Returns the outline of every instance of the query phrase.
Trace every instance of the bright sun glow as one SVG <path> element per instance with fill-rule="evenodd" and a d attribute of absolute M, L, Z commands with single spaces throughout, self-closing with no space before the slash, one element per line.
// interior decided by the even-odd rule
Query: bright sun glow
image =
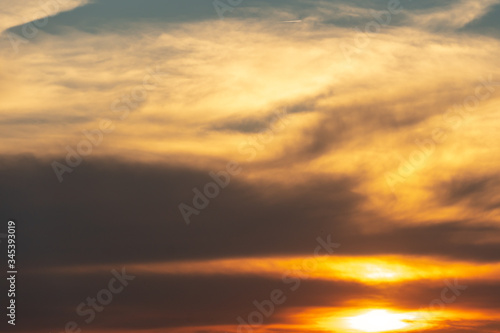
<path fill-rule="evenodd" d="M 409 325 L 408 320 L 414 319 L 413 316 L 406 314 L 396 314 L 390 313 L 385 310 L 374 310 L 364 314 L 353 317 L 348 318 L 349 323 L 351 328 L 359 330 L 365 332 L 381 332 L 402 329 Z"/>

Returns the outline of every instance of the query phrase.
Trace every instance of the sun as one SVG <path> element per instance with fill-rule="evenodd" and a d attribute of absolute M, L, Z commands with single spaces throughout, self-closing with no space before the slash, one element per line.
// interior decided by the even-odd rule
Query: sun
<path fill-rule="evenodd" d="M 373 310 L 369 312 L 358 316 L 348 318 L 348 321 L 351 328 L 365 332 L 382 332 L 396 330 L 405 328 L 409 325 L 408 321 L 414 319 L 413 315 L 404 314 L 400 314 L 390 313 L 386 310 Z"/>

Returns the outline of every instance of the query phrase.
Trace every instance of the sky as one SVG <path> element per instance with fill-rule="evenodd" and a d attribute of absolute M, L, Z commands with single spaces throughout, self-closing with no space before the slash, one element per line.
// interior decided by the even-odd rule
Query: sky
<path fill-rule="evenodd" d="M 500 332 L 500 157 L 498 144 L 500 137 L 500 0 L 353 0 L 169 0 L 0 0 L 0 241 L 2 272 L 7 265 L 8 221 L 16 223 L 16 297 L 5 297 L 10 285 L 2 274 L 2 309 L 16 299 L 15 326 L 2 310 L 1 331 L 24 333 L 281 333 L 361 332 L 484 333 Z"/>

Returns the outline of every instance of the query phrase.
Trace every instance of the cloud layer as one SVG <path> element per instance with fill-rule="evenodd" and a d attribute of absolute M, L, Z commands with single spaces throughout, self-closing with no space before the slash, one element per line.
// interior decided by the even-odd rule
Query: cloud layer
<path fill-rule="evenodd" d="M 288 302 L 254 332 L 348 332 L 344 318 L 375 308 L 386 308 L 413 314 L 428 306 L 455 277 L 468 286 L 466 290 L 426 319 L 415 319 L 414 326 L 430 332 L 500 332 L 492 317 L 498 310 L 498 285 L 494 279 L 500 260 L 500 224 L 498 188 L 498 134 L 500 74 L 498 59 L 498 1 L 372 1 L 242 1 L 220 18 L 211 1 L 137 1 L 98 0 L 57 3 L 5 3 L 1 16 L 0 67 L 0 125 L 3 138 L 0 142 L 0 220 L 16 220 L 20 237 L 19 256 L 23 263 L 20 300 L 26 317 L 19 332 L 63 331 L 66 322 L 83 320 L 74 313 L 78 304 L 107 285 L 112 269 L 137 268 L 135 279 L 86 330 L 98 333 L 122 331 L 237 332 L 237 317 L 254 312 L 253 300 L 264 300 L 274 288 L 291 289 L 280 277 L 302 260 L 313 258 L 318 237 L 328 237 L 342 246 L 297 291 L 287 293 Z M 217 186 L 219 194 L 207 195 L 207 186 Z"/>

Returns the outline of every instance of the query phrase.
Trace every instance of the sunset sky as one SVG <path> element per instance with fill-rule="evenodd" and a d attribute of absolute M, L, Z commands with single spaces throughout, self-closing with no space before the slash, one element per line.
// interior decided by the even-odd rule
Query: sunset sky
<path fill-rule="evenodd" d="M 17 222 L 17 325 L 8 325 L 3 309 L 0 331 L 24 333 L 261 333 L 380 332 L 491 333 L 500 331 L 500 0 L 141 0 L 0 0 L 0 234 L 6 234 L 8 220 Z M 7 306 L 5 274 L 7 247 L 0 237 L 2 309 Z"/>

